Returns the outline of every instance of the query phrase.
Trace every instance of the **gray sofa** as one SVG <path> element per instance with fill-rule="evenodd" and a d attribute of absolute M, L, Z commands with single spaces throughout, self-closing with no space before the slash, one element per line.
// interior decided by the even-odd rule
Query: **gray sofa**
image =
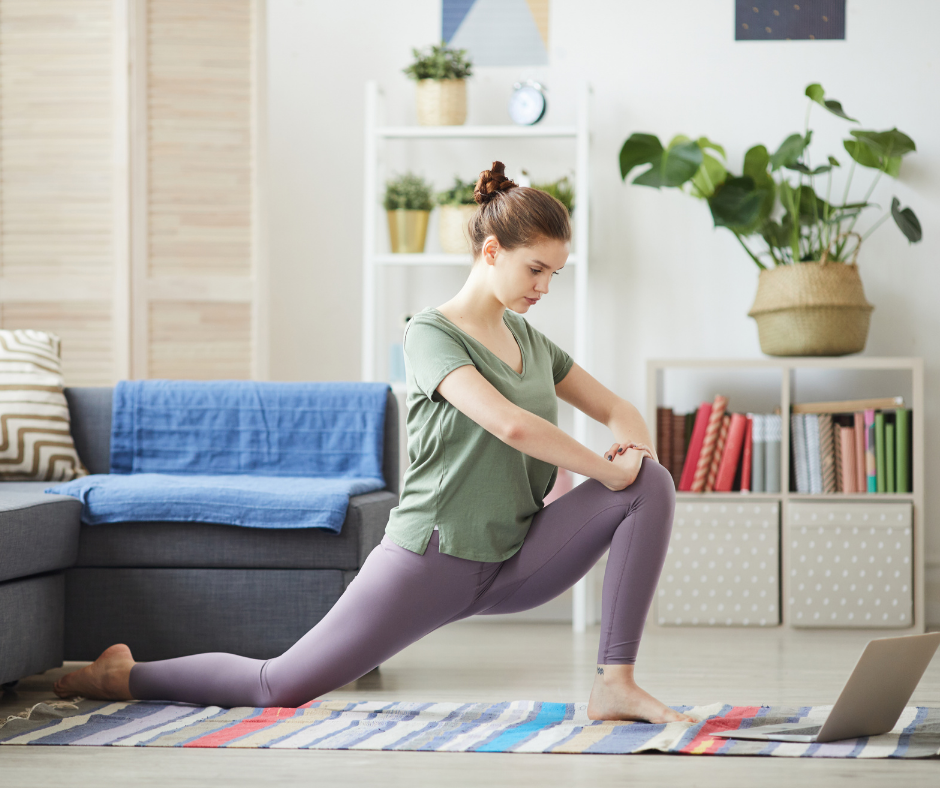
<path fill-rule="evenodd" d="M 224 651 L 257 658 L 277 656 L 320 620 L 334 604 L 383 535 L 388 516 L 399 497 L 398 409 L 394 396 L 389 392 L 385 416 L 383 470 L 388 489 L 351 497 L 347 514 L 339 535 L 319 529 L 260 529 L 201 523 L 125 523 L 88 526 L 80 523 L 81 504 L 74 498 L 44 494 L 47 482 L 0 482 L 0 685 L 62 664 L 63 660 L 93 660 L 106 647 L 117 642 L 127 643 L 138 660 L 154 660 L 207 651 Z M 92 474 L 109 472 L 112 388 L 74 388 L 66 389 L 74 441 L 81 459 Z"/>

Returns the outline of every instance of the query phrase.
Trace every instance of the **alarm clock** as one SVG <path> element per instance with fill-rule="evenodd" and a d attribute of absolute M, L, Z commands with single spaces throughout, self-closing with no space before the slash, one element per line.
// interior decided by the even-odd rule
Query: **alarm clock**
<path fill-rule="evenodd" d="M 514 91 L 510 98 L 508 110 L 512 121 L 520 125 L 532 125 L 538 122 L 544 117 L 547 105 L 543 86 L 539 83 L 532 80 L 514 83 Z"/>

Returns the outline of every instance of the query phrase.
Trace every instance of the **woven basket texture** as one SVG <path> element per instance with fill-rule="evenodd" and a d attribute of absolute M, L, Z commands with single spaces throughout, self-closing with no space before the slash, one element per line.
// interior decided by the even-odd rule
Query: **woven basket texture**
<path fill-rule="evenodd" d="M 857 266 L 853 263 L 825 263 L 807 262 L 791 265 L 784 265 L 761 272 L 755 301 L 749 313 L 757 322 L 761 348 L 764 353 L 775 356 L 836 356 L 859 352 L 865 348 L 873 306 L 866 300 Z"/>
<path fill-rule="evenodd" d="M 470 219 L 477 210 L 477 205 L 466 205 L 460 206 L 446 205 L 441 207 L 439 218 L 439 238 L 442 251 L 451 254 L 467 254 L 471 251 L 468 236 L 468 224 Z"/>
<path fill-rule="evenodd" d="M 418 125 L 434 126 L 449 125 L 463 125 L 466 119 L 467 109 L 465 80 L 443 80 L 423 79 L 416 82 L 416 102 Z"/>

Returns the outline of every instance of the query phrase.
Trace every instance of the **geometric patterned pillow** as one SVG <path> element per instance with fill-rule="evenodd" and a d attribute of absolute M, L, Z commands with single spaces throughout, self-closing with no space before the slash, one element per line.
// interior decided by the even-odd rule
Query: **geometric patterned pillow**
<path fill-rule="evenodd" d="M 79 459 L 72 439 L 68 406 L 63 391 L 64 380 L 61 373 L 60 340 L 56 335 L 34 330 L 0 330 L 0 480 L 68 481 L 88 473 Z"/>

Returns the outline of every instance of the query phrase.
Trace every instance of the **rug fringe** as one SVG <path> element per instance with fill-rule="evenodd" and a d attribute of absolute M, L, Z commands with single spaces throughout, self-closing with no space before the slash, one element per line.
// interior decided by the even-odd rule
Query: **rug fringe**
<path fill-rule="evenodd" d="M 4 720 L 0 721 L 0 728 L 15 720 L 30 720 L 33 714 L 42 707 L 46 707 L 40 711 L 54 712 L 60 710 L 73 710 L 78 711 L 79 707 L 75 704 L 85 699 L 81 697 L 77 697 L 70 701 L 64 700 L 56 700 L 42 701 L 23 711 L 18 714 L 10 715 Z"/>

